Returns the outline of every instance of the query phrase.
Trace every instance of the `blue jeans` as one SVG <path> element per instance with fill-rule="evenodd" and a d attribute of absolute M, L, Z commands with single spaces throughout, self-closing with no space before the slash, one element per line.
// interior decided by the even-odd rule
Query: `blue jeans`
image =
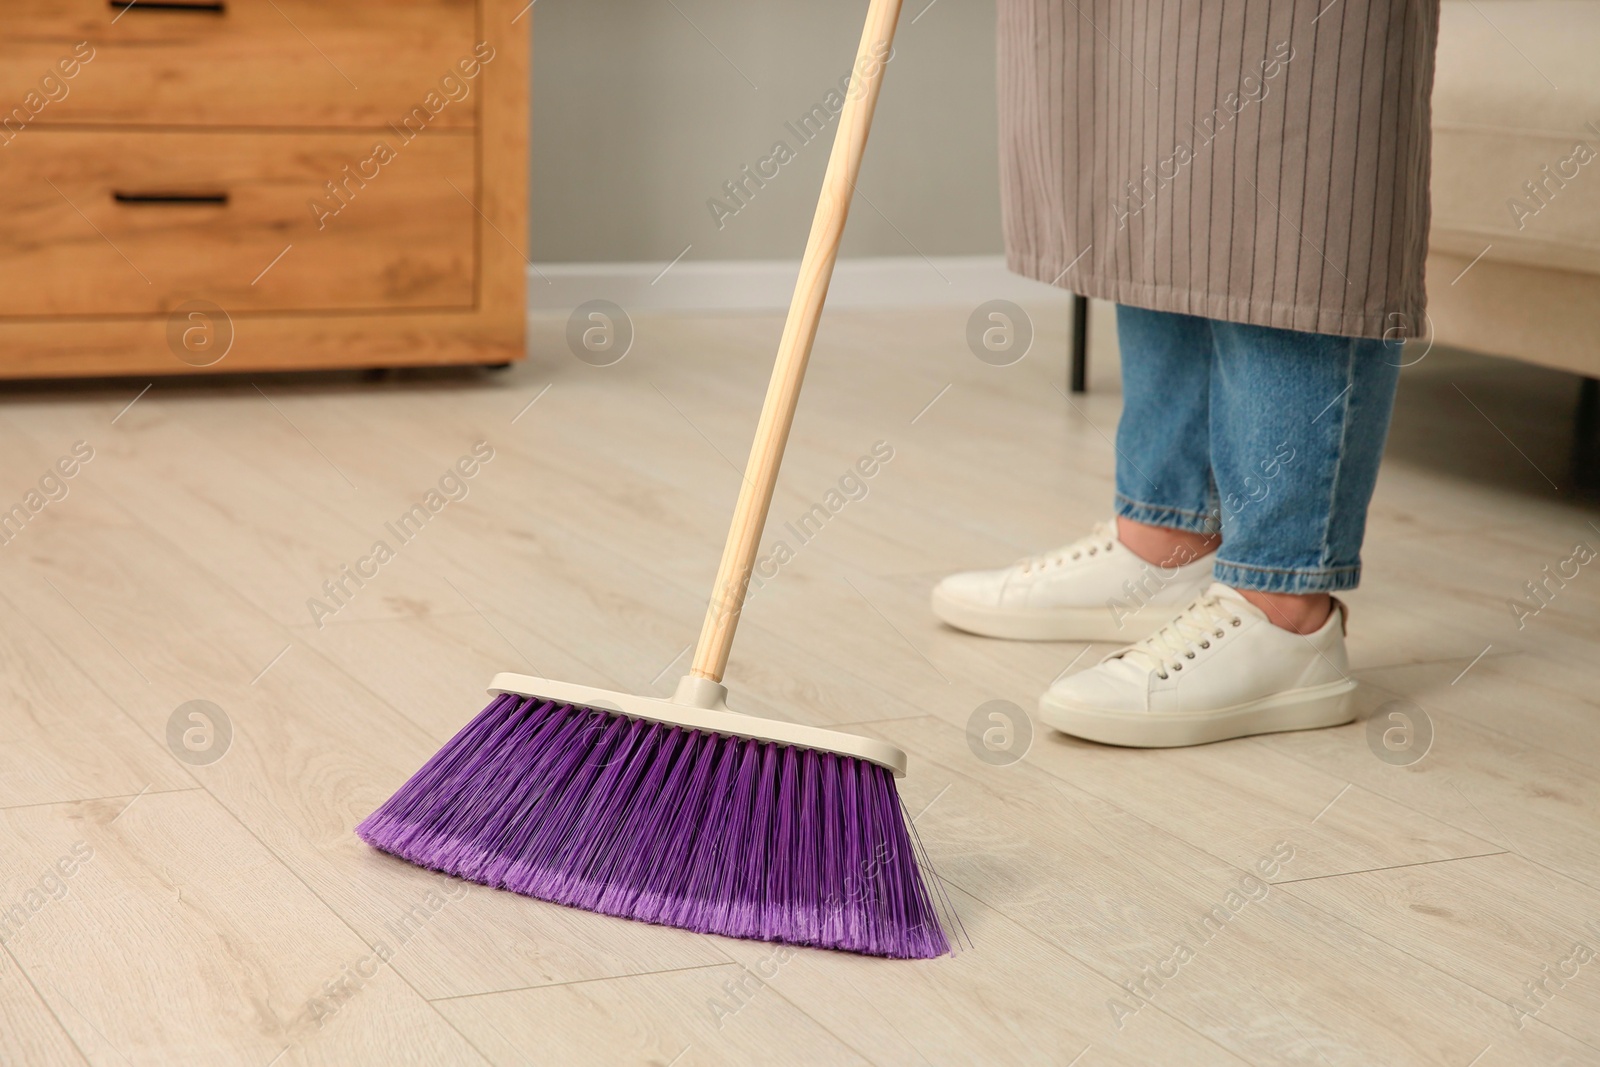
<path fill-rule="evenodd" d="M 1400 342 L 1334 336 L 1227 322 L 1118 305 L 1124 408 L 1117 434 L 1117 513 L 1136 522 L 1222 536 L 1214 578 L 1234 588 L 1295 594 L 1337 591 L 1357 586 L 1365 522 L 1390 419 L 1400 366 Z"/>

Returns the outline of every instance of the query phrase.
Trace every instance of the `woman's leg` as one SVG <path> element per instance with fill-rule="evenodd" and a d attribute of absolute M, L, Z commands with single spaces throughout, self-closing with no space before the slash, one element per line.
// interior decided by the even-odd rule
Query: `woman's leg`
<path fill-rule="evenodd" d="M 1117 437 L 1116 528 L 1098 522 L 1088 536 L 1002 568 L 959 572 L 943 578 L 931 593 L 932 612 L 948 625 L 973 633 L 1012 639 L 1126 642 L 1142 639 L 1205 591 L 1212 581 L 1212 555 L 1218 542 L 1215 492 L 1209 470 L 1209 392 L 1213 346 L 1208 319 L 1119 307 L 1125 406 Z"/>
<path fill-rule="evenodd" d="M 1398 371 L 1397 345 L 1212 321 L 1205 423 L 1223 538 L 1212 568 L 1216 581 L 1152 636 L 1075 675 L 1054 681 L 1039 703 L 1045 723 L 1082 739 L 1153 748 L 1197 744 L 1245 735 L 1344 724 L 1355 716 L 1344 636 L 1344 611 L 1332 611 L 1331 593 L 1357 585 L 1366 512 L 1387 430 Z M 1168 393 L 1160 380 L 1139 381 L 1130 398 L 1126 463 L 1133 479 L 1182 479 L 1189 427 L 1197 422 L 1191 383 L 1183 379 Z M 1118 502 L 1135 515 L 1205 529 L 1185 516 L 1138 511 L 1137 502 Z M 1143 347 L 1135 349 L 1134 373 L 1151 365 Z"/>
<path fill-rule="evenodd" d="M 1216 579 L 1236 589 L 1278 625 L 1302 634 L 1317 631 L 1328 617 L 1331 593 L 1357 586 L 1366 515 L 1386 437 L 1398 378 L 1399 344 L 1216 321 L 1213 325 L 1210 401 L 1210 456 L 1220 500 L 1223 540 L 1216 564 Z"/>
<path fill-rule="evenodd" d="M 1116 499 L 1119 541 L 1145 561 L 1161 566 L 1190 562 L 1215 550 L 1218 543 L 1217 496 L 1210 470 L 1210 394 L 1214 345 L 1210 319 L 1119 305 L 1117 309 L 1124 406 L 1117 432 Z"/>

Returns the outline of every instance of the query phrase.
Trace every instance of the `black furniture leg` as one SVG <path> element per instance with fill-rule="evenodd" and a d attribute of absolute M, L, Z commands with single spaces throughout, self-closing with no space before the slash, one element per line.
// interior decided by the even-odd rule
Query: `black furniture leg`
<path fill-rule="evenodd" d="M 1581 379 L 1575 419 L 1572 463 L 1574 479 L 1580 486 L 1590 491 L 1600 490 L 1600 379 L 1586 376 Z"/>
<path fill-rule="evenodd" d="M 1089 303 L 1085 296 L 1075 294 L 1072 299 L 1072 345 L 1070 361 L 1070 389 L 1072 393 L 1086 393 L 1088 315 Z M 1596 384 L 1593 379 L 1589 379 L 1586 384 Z"/>
<path fill-rule="evenodd" d="M 1586 376 L 1581 379 L 1576 419 L 1576 436 L 1582 444 L 1594 445 L 1596 436 L 1600 436 L 1600 379 Z"/>

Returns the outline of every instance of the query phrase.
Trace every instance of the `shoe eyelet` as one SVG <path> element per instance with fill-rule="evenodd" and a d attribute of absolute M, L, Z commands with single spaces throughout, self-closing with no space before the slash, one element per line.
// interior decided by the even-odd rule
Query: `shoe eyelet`
<path fill-rule="evenodd" d="M 1199 647 L 1202 649 L 1207 649 L 1211 647 L 1210 640 L 1201 642 Z"/>
<path fill-rule="evenodd" d="M 1225 632 L 1221 629 L 1217 629 L 1214 633 L 1214 637 L 1220 640 L 1225 636 Z"/>
<path fill-rule="evenodd" d="M 1165 680 L 1169 678 L 1169 675 L 1165 673 L 1160 673 L 1162 674 L 1158 674 L 1158 678 Z"/>
<path fill-rule="evenodd" d="M 1238 627 L 1242 624 L 1242 620 L 1237 617 L 1233 617 L 1230 624 L 1234 627 Z"/>
<path fill-rule="evenodd" d="M 1191 660 L 1195 658 L 1195 652 L 1186 652 L 1184 657 Z"/>
<path fill-rule="evenodd" d="M 1173 671 L 1180 671 L 1184 668 L 1182 664 L 1174 664 L 1172 668 Z"/>

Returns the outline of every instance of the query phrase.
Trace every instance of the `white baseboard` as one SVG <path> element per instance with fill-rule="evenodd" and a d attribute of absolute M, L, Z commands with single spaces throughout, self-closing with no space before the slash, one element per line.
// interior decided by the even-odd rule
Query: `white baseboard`
<path fill-rule="evenodd" d="M 697 311 L 767 311 L 787 308 L 798 271 L 798 261 L 682 261 L 670 266 L 664 263 L 541 263 L 528 270 L 528 303 L 530 311 L 568 311 L 589 300 L 606 299 L 630 310 Z M 993 298 L 1032 303 L 1068 300 L 1065 291 L 1008 272 L 1002 256 L 944 257 L 884 257 L 841 259 L 837 264 L 827 303 L 832 309 L 955 306 L 971 307 Z"/>

